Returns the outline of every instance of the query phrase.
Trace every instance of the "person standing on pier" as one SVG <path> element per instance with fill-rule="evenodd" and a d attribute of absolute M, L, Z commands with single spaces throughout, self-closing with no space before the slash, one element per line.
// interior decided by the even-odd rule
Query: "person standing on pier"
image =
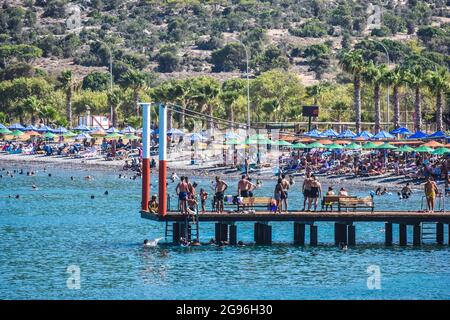
<path fill-rule="evenodd" d="M 430 175 L 427 179 L 427 181 L 424 186 L 425 195 L 427 200 L 427 204 L 428 212 L 434 213 L 434 204 L 436 195 L 439 191 L 437 186 L 432 177 Z"/>
<path fill-rule="evenodd" d="M 310 173 L 306 173 L 306 177 L 303 183 L 302 188 L 302 192 L 304 196 L 303 208 L 302 211 L 305 211 L 307 202 L 309 197 L 310 197 L 311 187 L 311 183 L 312 181 Z"/>
<path fill-rule="evenodd" d="M 285 212 L 286 214 L 288 210 L 288 191 L 290 187 L 290 183 L 288 179 L 286 179 L 286 175 L 282 173 L 281 177 L 282 181 L 281 182 L 283 190 L 281 200 L 282 200 L 281 205 L 283 208 L 283 204 L 284 202 Z"/>
<path fill-rule="evenodd" d="M 216 176 L 215 181 L 216 179 L 215 194 L 216 204 L 216 208 L 219 213 L 222 213 L 224 210 L 224 193 L 228 186 L 225 181 L 224 181 L 218 176 Z"/>
<path fill-rule="evenodd" d="M 281 214 L 282 212 L 282 200 L 285 195 L 284 196 L 284 192 L 282 178 L 278 178 L 277 183 L 274 190 L 274 199 L 276 200 L 276 204 L 278 212 Z"/>
<path fill-rule="evenodd" d="M 318 198 L 322 196 L 321 195 L 322 191 L 320 182 L 317 179 L 313 174 L 310 179 L 312 179 L 310 192 L 308 200 L 308 211 L 310 211 L 313 204 L 315 212 L 317 209 L 318 202 Z"/>
<path fill-rule="evenodd" d="M 178 196 L 179 200 L 179 209 L 182 214 L 187 212 L 187 200 L 189 189 L 189 184 L 185 181 L 185 177 L 183 176 L 182 176 L 176 188 L 176 192 Z"/>

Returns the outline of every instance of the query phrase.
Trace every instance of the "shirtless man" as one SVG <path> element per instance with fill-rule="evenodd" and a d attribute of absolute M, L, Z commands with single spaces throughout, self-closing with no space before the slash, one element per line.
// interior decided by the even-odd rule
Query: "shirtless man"
<path fill-rule="evenodd" d="M 434 203 L 436 195 L 439 191 L 437 186 L 432 177 L 430 176 L 429 176 L 426 183 L 425 182 L 424 188 L 425 194 L 427 201 L 428 212 L 434 213 Z"/>
<path fill-rule="evenodd" d="M 290 187 L 290 181 L 287 179 L 285 174 L 282 174 L 281 177 L 282 178 L 281 185 L 283 190 L 281 200 L 281 205 L 282 207 L 284 203 L 285 210 L 286 214 L 288 210 L 288 191 Z"/>
<path fill-rule="evenodd" d="M 187 200 L 189 189 L 189 184 L 185 181 L 185 177 L 182 176 L 176 188 L 176 192 L 178 196 L 179 200 L 179 209 L 181 213 L 187 213 Z"/>
<path fill-rule="evenodd" d="M 253 184 L 248 180 L 246 175 L 242 175 L 241 179 L 239 180 L 238 185 L 237 192 L 238 196 L 245 197 L 249 197 L 250 195 L 250 191 L 256 186 Z"/>
<path fill-rule="evenodd" d="M 302 187 L 302 192 L 304 196 L 304 204 L 303 202 L 304 207 L 303 207 L 302 211 L 305 211 L 306 207 L 306 204 L 310 196 L 312 179 L 310 173 L 307 173 L 304 181 Z"/>
<path fill-rule="evenodd" d="M 224 209 L 224 193 L 228 186 L 225 181 L 221 180 L 217 175 L 215 179 L 216 183 L 215 190 L 216 208 L 219 213 L 222 213 Z"/>

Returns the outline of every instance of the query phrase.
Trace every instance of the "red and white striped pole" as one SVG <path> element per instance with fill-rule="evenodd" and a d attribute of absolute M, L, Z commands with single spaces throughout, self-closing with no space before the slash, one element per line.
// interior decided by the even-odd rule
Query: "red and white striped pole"
<path fill-rule="evenodd" d="M 142 136 L 143 140 L 142 165 L 142 196 L 141 209 L 148 212 L 148 204 L 150 200 L 150 147 L 151 141 L 150 136 L 151 132 L 150 123 L 150 111 L 151 105 L 148 103 L 144 103 L 142 112 L 143 120 L 143 131 Z"/>
<path fill-rule="evenodd" d="M 167 199 L 166 180 L 167 176 L 166 172 L 167 144 L 167 109 L 165 105 L 161 104 L 159 106 L 159 184 L 159 190 L 158 194 L 159 202 L 159 215 L 165 216 L 167 212 Z"/>

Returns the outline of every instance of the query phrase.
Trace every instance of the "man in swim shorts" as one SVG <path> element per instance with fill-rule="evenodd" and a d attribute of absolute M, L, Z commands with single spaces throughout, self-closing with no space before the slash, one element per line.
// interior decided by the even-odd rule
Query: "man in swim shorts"
<path fill-rule="evenodd" d="M 215 181 L 216 181 L 215 192 L 216 204 L 216 208 L 219 213 L 222 213 L 224 209 L 224 193 L 228 186 L 225 181 L 221 180 L 218 176 L 216 176 Z"/>
<path fill-rule="evenodd" d="M 436 184 L 431 176 L 427 177 L 427 181 L 424 186 L 425 195 L 427 200 L 427 204 L 428 212 L 434 213 L 434 205 L 436 194 L 439 192 Z"/>
<path fill-rule="evenodd" d="M 179 200 L 179 209 L 181 213 L 186 213 L 187 211 L 187 204 L 189 188 L 189 184 L 185 181 L 185 177 L 183 176 L 182 176 L 176 188 L 176 190 Z"/>

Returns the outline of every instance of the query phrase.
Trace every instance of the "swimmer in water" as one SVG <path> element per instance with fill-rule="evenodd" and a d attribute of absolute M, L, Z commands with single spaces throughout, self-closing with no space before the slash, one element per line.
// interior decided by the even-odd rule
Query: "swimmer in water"
<path fill-rule="evenodd" d="M 109 193 L 107 189 L 104 193 L 104 195 L 108 195 Z"/>
<path fill-rule="evenodd" d="M 32 186 L 33 190 L 38 190 L 38 188 L 34 183 Z"/>
<path fill-rule="evenodd" d="M 92 176 L 89 175 L 85 177 L 85 180 L 92 180 L 93 179 Z"/>

